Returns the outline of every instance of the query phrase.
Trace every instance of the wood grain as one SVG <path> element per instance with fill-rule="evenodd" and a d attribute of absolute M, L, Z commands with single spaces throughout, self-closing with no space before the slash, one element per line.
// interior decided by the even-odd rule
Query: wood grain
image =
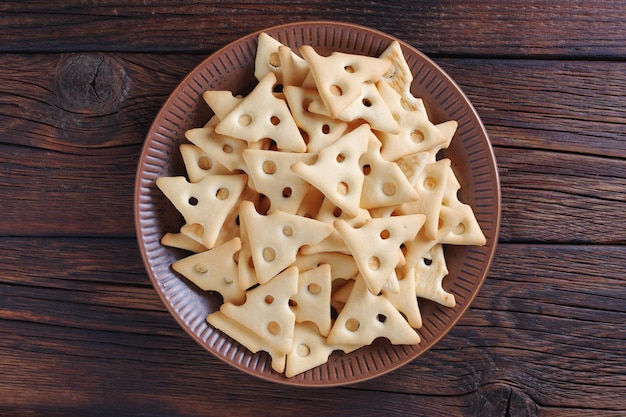
<path fill-rule="evenodd" d="M 623 9 L 619 3 L 608 0 L 588 2 L 519 1 L 498 2 L 452 1 L 423 1 L 408 6 L 403 0 L 363 2 L 352 0 L 339 3 L 321 0 L 258 2 L 248 0 L 226 3 L 185 2 L 181 1 L 149 2 L 99 1 L 97 5 L 75 1 L 52 5 L 14 1 L 4 1 L 0 7 L 2 52 L 65 52 L 68 44 L 81 51 L 190 52 L 209 53 L 243 35 L 275 25 L 306 20 L 340 20 L 368 26 L 384 31 L 407 41 L 431 54 L 498 56 L 532 56 L 625 57 L 626 48 L 620 36 L 624 32 Z"/>
<path fill-rule="evenodd" d="M 375 415 L 386 409 L 394 415 L 451 415 L 499 414 L 522 415 L 566 415 L 573 410 L 609 415 L 620 410 L 617 400 L 626 388 L 626 365 L 620 350 L 626 336 L 622 324 L 626 317 L 625 294 L 611 290 L 626 284 L 620 265 L 626 261 L 626 250 L 621 246 L 524 245 L 501 244 L 492 271 L 470 311 L 435 348 L 403 368 L 375 380 L 344 388 L 313 390 L 284 387 L 260 381 L 225 365 L 200 348 L 169 316 L 145 274 L 133 239 L 91 239 L 5 238 L 0 240 L 2 274 L 0 278 L 0 334 L 1 373 L 0 396 L 5 399 L 0 410 L 43 411 L 61 414 L 97 409 L 105 413 L 190 416 L 202 414 L 210 403 L 212 412 L 222 415 L 233 411 L 227 403 L 235 401 L 240 415 L 290 415 L 299 410 L 311 416 L 310 402 L 320 414 L 353 415 L 355 401 L 364 408 L 363 415 Z M 33 379 L 37 381 L 38 391 L 27 389 Z M 30 253 L 30 262 L 25 262 L 22 252 Z M 614 267 L 604 268 L 606 260 L 612 260 Z M 123 270 L 116 266 L 122 263 L 128 267 Z"/>

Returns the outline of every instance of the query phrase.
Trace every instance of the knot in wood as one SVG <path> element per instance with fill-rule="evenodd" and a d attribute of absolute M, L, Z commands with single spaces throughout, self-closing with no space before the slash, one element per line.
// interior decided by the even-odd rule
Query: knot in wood
<path fill-rule="evenodd" d="M 64 110 L 77 113 L 100 114 L 106 114 L 116 110 L 124 95 L 126 75 L 122 66 L 105 54 L 80 53 L 69 55 L 61 62 L 56 79 L 56 90 L 59 101 L 58 106 Z"/>

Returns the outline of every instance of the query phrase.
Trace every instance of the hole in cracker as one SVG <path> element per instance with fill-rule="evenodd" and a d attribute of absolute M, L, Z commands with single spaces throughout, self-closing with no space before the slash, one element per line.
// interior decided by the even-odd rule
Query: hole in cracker
<path fill-rule="evenodd" d="M 193 197 L 190 197 L 188 200 L 188 204 L 192 206 L 196 206 L 199 202 L 197 198 Z"/>
<path fill-rule="evenodd" d="M 250 115 L 244 114 L 245 115 L 241 115 L 238 120 L 239 125 L 245 127 L 245 126 L 249 126 L 252 122 L 252 118 Z"/>
<path fill-rule="evenodd" d="M 371 165 L 369 164 L 367 164 L 362 167 L 363 174 L 367 176 L 368 175 L 371 173 Z"/>
<path fill-rule="evenodd" d="M 346 158 L 344 154 L 343 153 L 339 153 L 336 158 L 336 160 L 338 163 L 342 163 L 344 162 Z"/>
<path fill-rule="evenodd" d="M 270 54 L 268 58 L 268 63 L 271 67 L 275 68 L 279 68 L 280 66 L 280 58 L 278 53 L 274 52 Z"/>
<path fill-rule="evenodd" d="M 203 170 L 209 170 L 212 168 L 213 164 L 211 159 L 207 157 L 200 157 L 198 160 L 198 167 Z"/>
<path fill-rule="evenodd" d="M 423 133 L 419 130 L 414 130 L 410 132 L 410 136 L 411 140 L 415 143 L 420 143 L 424 141 L 425 137 Z"/>
<path fill-rule="evenodd" d="M 291 307 L 297 307 L 298 303 L 295 301 L 291 299 L 288 300 L 288 305 Z"/>
<path fill-rule="evenodd" d="M 376 318 L 380 323 L 384 323 L 387 319 L 387 316 L 383 314 L 378 314 L 376 317 Z"/>
<path fill-rule="evenodd" d="M 321 285 L 318 283 L 317 283 L 313 282 L 315 283 L 310 283 L 307 287 L 308 291 L 312 294 L 314 294 L 316 295 L 320 293 L 322 289 Z"/>
<path fill-rule="evenodd" d="M 331 95 L 336 96 L 342 96 L 343 94 L 342 88 L 337 85 L 332 85 L 329 87 L 329 91 Z"/>
<path fill-rule="evenodd" d="M 381 262 L 379 258 L 375 256 L 371 256 L 368 261 L 368 265 L 369 269 L 374 271 L 378 270 L 381 266 Z"/>
<path fill-rule="evenodd" d="M 282 191 L 282 195 L 284 198 L 288 198 L 291 197 L 292 193 L 292 188 L 288 187 L 285 187 Z"/>
<path fill-rule="evenodd" d="M 274 261 L 276 258 L 276 252 L 273 248 L 269 247 L 265 247 L 262 252 L 262 256 L 265 261 L 270 262 Z"/>
<path fill-rule="evenodd" d="M 427 266 L 433 265 L 432 264 L 432 259 L 428 258 L 423 258 L 423 263 Z"/>
<path fill-rule="evenodd" d="M 276 141 L 270 138 L 266 138 L 263 140 L 267 142 L 267 150 L 276 151 L 278 151 L 278 147 Z"/>
<path fill-rule="evenodd" d="M 276 125 L 280 124 L 280 118 L 276 116 L 271 116 L 270 119 L 270 123 L 275 126 L 278 126 Z"/>
<path fill-rule="evenodd" d="M 325 134 L 329 134 L 330 132 L 330 126 L 328 124 L 324 124 L 322 127 L 322 133 Z"/>
<path fill-rule="evenodd" d="M 350 319 L 346 320 L 345 325 L 346 329 L 352 332 L 354 332 L 358 330 L 360 326 L 360 323 L 358 319 L 354 318 L 348 318 Z"/>
<path fill-rule="evenodd" d="M 298 356 L 303 357 L 307 357 L 310 355 L 311 351 L 310 347 L 308 345 L 304 344 L 300 344 L 297 348 L 296 351 Z"/>
<path fill-rule="evenodd" d="M 310 141 L 310 138 L 308 132 L 304 131 L 303 129 L 299 128 L 299 131 L 302 137 L 305 144 L 306 145 L 308 145 Z"/>
<path fill-rule="evenodd" d="M 434 190 L 437 186 L 437 179 L 433 177 L 427 177 L 424 181 L 423 185 L 425 189 L 430 190 Z"/>
<path fill-rule="evenodd" d="M 382 189 L 383 193 L 387 196 L 392 196 L 396 194 L 397 188 L 396 190 L 396 185 L 392 182 L 385 182 L 383 185 Z"/>
<path fill-rule="evenodd" d="M 465 231 L 465 227 L 462 222 L 460 224 L 456 226 L 456 227 L 453 231 L 454 234 L 457 235 L 462 235 Z"/>
<path fill-rule="evenodd" d="M 223 281 L 226 285 L 230 285 L 234 283 L 234 280 L 230 277 L 225 277 L 224 276 Z"/>
<path fill-rule="evenodd" d="M 271 305 L 275 300 L 275 298 L 271 295 L 267 295 L 264 299 L 264 300 L 267 305 Z"/>
<path fill-rule="evenodd" d="M 264 161 L 262 165 L 262 169 L 265 174 L 271 175 L 275 173 L 277 169 L 277 167 L 274 161 L 268 160 Z"/>
<path fill-rule="evenodd" d="M 234 150 L 233 146 L 229 145 L 230 144 L 226 144 L 222 146 L 222 151 L 227 154 L 231 154 Z"/>
<path fill-rule="evenodd" d="M 345 182 L 340 182 L 337 186 L 337 193 L 340 195 L 347 195 L 349 192 L 349 187 L 347 183 Z"/>
<path fill-rule="evenodd" d="M 353 73 L 355 72 L 355 68 L 351 65 L 346 65 L 345 67 L 344 65 L 344 70 L 348 73 Z"/>
<path fill-rule="evenodd" d="M 338 207 L 335 207 L 332 213 L 334 217 L 339 218 L 342 214 L 342 209 Z"/>
<path fill-rule="evenodd" d="M 281 331 L 281 327 L 279 323 L 275 321 L 270 321 L 267 326 L 267 328 L 270 334 L 274 335 L 278 335 Z"/>
<path fill-rule="evenodd" d="M 293 236 L 293 228 L 290 226 L 288 225 L 283 227 L 282 232 L 285 236 L 289 237 Z"/>
<path fill-rule="evenodd" d="M 194 266 L 194 270 L 199 273 L 203 274 L 209 271 L 206 265 L 202 264 L 197 264 L 195 265 Z"/>
<path fill-rule="evenodd" d="M 219 200 L 226 200 L 229 196 L 229 190 L 225 188 L 219 188 L 216 193 L 216 198 Z"/>
<path fill-rule="evenodd" d="M 380 238 L 384 240 L 388 239 L 391 235 L 389 230 L 385 229 L 380 232 Z"/>
<path fill-rule="evenodd" d="M 366 107 L 371 107 L 372 105 L 372 104 L 371 100 L 370 100 L 366 98 L 365 97 L 362 101 L 362 104 Z"/>

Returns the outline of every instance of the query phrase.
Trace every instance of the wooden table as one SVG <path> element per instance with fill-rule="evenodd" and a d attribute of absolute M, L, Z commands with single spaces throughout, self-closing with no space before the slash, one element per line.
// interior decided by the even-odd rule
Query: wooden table
<path fill-rule="evenodd" d="M 0 3 L 0 384 L 0 415 L 72 416 L 326 415 L 529 416 L 626 415 L 626 111 L 626 7 L 609 0 L 582 2 L 552 0 L 493 2 L 474 1 L 348 1 L 341 4 L 320 0 L 266 2 L 110 1 L 97 2 L 70 1 L 55 3 L 8 1 Z M 176 324 L 152 287 L 140 258 L 133 221 L 133 193 L 136 165 L 146 133 L 159 108 L 183 77 L 212 52 L 246 34 L 276 24 L 315 19 L 340 20 L 369 26 L 398 37 L 429 55 L 455 79 L 476 107 L 490 135 L 498 161 L 502 187 L 502 224 L 498 250 L 486 283 L 465 317 L 435 348 L 403 368 L 379 378 L 348 387 L 320 389 L 292 388 L 262 381 L 227 366 L 200 347 Z"/>

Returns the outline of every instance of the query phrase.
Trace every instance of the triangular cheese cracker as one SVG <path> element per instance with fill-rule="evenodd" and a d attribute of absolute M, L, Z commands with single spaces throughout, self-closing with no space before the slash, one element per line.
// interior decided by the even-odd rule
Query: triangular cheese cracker
<path fill-rule="evenodd" d="M 247 171 L 257 192 L 266 196 L 270 201 L 269 212 L 277 210 L 295 214 L 301 205 L 308 192 L 310 185 L 291 170 L 290 166 L 297 162 L 312 163 L 316 158 L 314 154 L 269 151 L 271 150 L 245 150 L 242 155 L 247 167 Z"/>
<path fill-rule="evenodd" d="M 309 65 L 310 70 L 322 99 L 331 117 L 336 117 L 362 94 L 362 84 L 369 82 L 375 82 L 390 69 L 391 64 L 388 60 L 360 55 L 335 52 L 326 57 L 317 54 L 311 46 L 305 45 L 300 48 L 301 55 Z"/>
<path fill-rule="evenodd" d="M 428 151 L 430 155 L 430 162 L 436 162 L 438 153 L 443 149 L 447 149 L 451 142 L 458 127 L 458 122 L 451 120 L 436 125 L 437 129 L 440 131 L 444 138 L 444 141 L 434 146 Z"/>
<path fill-rule="evenodd" d="M 275 277 L 272 281 L 249 290 L 246 294 L 247 297 L 245 303 L 239 306 L 229 303 L 223 303 L 219 310 L 228 317 L 238 322 L 258 335 L 274 349 L 286 354 L 291 351 L 293 342 L 293 332 L 295 324 L 295 315 L 289 307 L 289 299 L 297 293 L 298 285 L 298 269 L 293 267 L 287 269 Z"/>
<path fill-rule="evenodd" d="M 379 57 L 390 61 L 393 65 L 388 72 L 383 75 L 382 79 L 386 82 L 397 92 L 401 95 L 401 103 L 403 108 L 410 111 L 420 111 L 426 116 L 426 110 L 422 99 L 414 97 L 410 90 L 413 80 L 413 76 L 404 56 L 400 45 L 398 41 L 393 41 Z"/>
<path fill-rule="evenodd" d="M 239 305 L 244 302 L 246 297 L 245 292 L 240 289 L 238 285 L 238 267 L 234 257 L 241 247 L 241 243 L 240 239 L 236 237 L 230 241 L 207 251 L 192 255 L 177 261 L 172 264 L 172 268 L 177 272 L 184 276 L 201 289 L 205 291 L 217 291 L 223 298 L 224 302 L 228 302 Z"/>
<path fill-rule="evenodd" d="M 404 263 L 404 258 L 400 247 L 403 242 L 413 240 L 424 222 L 424 216 L 420 214 L 403 216 L 394 216 L 386 218 L 374 218 L 366 220 L 365 224 L 358 228 L 352 228 L 343 220 L 339 220 L 334 223 L 336 229 L 342 237 L 351 251 L 354 257 L 360 272 L 370 291 L 374 294 L 378 294 L 396 268 Z"/>
<path fill-rule="evenodd" d="M 161 243 L 166 246 L 182 249 L 192 252 L 196 253 L 203 252 L 208 249 L 196 240 L 182 233 L 173 233 L 169 232 L 165 233 L 161 239 Z"/>
<path fill-rule="evenodd" d="M 232 111 L 215 127 L 215 131 L 220 134 L 234 137 L 250 143 L 258 142 L 266 138 L 272 139 L 280 150 L 296 152 L 306 152 L 306 145 L 285 101 L 274 96 L 273 89 L 277 79 L 272 73 L 268 73 L 255 87 L 251 93 L 244 97 L 240 104 Z"/>
<path fill-rule="evenodd" d="M 307 63 L 302 58 L 297 55 L 288 47 L 282 45 L 278 48 L 278 52 L 281 66 L 281 77 L 277 77 L 278 82 L 282 83 L 283 89 L 288 86 L 301 86 L 303 82 L 309 73 L 309 68 Z"/>
<path fill-rule="evenodd" d="M 344 219 L 351 227 L 361 227 L 365 222 L 365 220 L 371 217 L 368 211 L 364 209 L 360 209 L 358 215 L 354 217 L 347 215 L 329 199 L 324 199 L 315 219 L 331 224 L 338 219 Z M 329 236 L 315 246 L 305 246 L 300 250 L 303 255 L 322 252 L 336 252 L 350 254 L 350 251 L 342 238 L 335 229 Z"/>
<path fill-rule="evenodd" d="M 417 200 L 419 196 L 398 165 L 383 159 L 380 153 L 381 144 L 374 134 L 371 133 L 367 153 L 362 156 L 360 161 L 365 175 L 360 202 L 360 206 L 366 209 L 394 206 Z"/>
<path fill-rule="evenodd" d="M 479 225 L 471 206 L 463 203 L 458 199 L 457 193 L 461 187 L 451 167 L 448 177 L 448 183 L 444 194 L 442 203 L 453 209 L 465 211 L 465 217 L 442 241 L 442 243 L 460 245 L 476 245 L 481 246 L 486 244 L 486 238 Z"/>
<path fill-rule="evenodd" d="M 350 104 L 335 117 L 338 119 L 348 122 L 356 120 L 364 120 L 369 124 L 373 130 L 392 133 L 396 134 L 400 133 L 400 127 L 388 107 L 385 101 L 378 90 L 377 85 L 380 83 L 364 83 L 361 87 L 361 94 Z M 309 109 L 311 112 L 329 116 L 328 111 L 321 97 L 315 100 L 310 104 Z"/>
<path fill-rule="evenodd" d="M 362 125 L 356 129 L 344 135 L 335 142 L 319 151 L 317 160 L 312 166 L 300 162 L 293 165 L 292 170 L 305 180 L 321 191 L 328 198 L 344 211 L 353 217 L 358 214 L 364 175 L 359 164 L 359 159 L 367 150 L 370 129 L 368 125 Z"/>
<path fill-rule="evenodd" d="M 329 264 L 331 267 L 331 280 L 344 279 L 352 279 L 358 272 L 358 268 L 352 256 L 334 252 L 328 252 L 326 253 L 317 253 L 306 255 L 298 256 L 292 266 L 297 266 L 300 272 L 309 271 L 307 270 L 313 269 L 323 264 Z"/>
<path fill-rule="evenodd" d="M 232 92 L 221 90 L 208 90 L 203 93 L 203 99 L 209 106 L 214 113 L 217 119 L 212 121 L 217 121 L 221 120 L 229 114 L 242 101 L 241 97 L 233 96 Z"/>
<path fill-rule="evenodd" d="M 431 239 L 435 239 L 438 233 L 439 217 L 439 211 L 441 207 L 445 190 L 447 186 L 447 179 L 450 172 L 450 159 L 443 159 L 433 163 L 426 165 L 416 180 L 415 186 L 418 196 L 417 200 L 403 204 L 398 208 L 397 212 L 401 214 L 411 214 L 420 213 L 425 215 L 426 219 L 423 230 L 424 235 Z"/>
<path fill-rule="evenodd" d="M 383 296 L 374 295 L 368 290 L 364 280 L 357 278 L 349 298 L 335 322 L 327 339 L 329 344 L 359 344 L 364 345 L 369 344 L 379 337 L 384 337 L 394 344 L 417 344 L 420 340 L 419 336 L 387 298 Z"/>
<path fill-rule="evenodd" d="M 299 273 L 297 294 L 292 297 L 292 309 L 296 316 L 296 322 L 302 322 L 309 321 L 315 323 L 322 335 L 327 336 L 331 327 L 330 301 L 332 288 L 331 277 L 331 266 L 328 264 L 323 264 L 318 267 L 304 272 Z"/>
<path fill-rule="evenodd" d="M 316 152 L 334 142 L 345 133 L 348 127 L 348 123 L 325 115 L 314 113 L 309 110 L 309 105 L 316 100 L 321 100 L 317 91 L 312 89 L 308 89 L 292 86 L 287 86 L 284 90 L 284 94 L 292 112 L 294 119 L 305 135 L 307 146 L 307 152 Z"/>
<path fill-rule="evenodd" d="M 417 263 L 432 247 L 438 243 L 454 229 L 465 217 L 465 212 L 458 210 L 454 210 L 445 206 L 441 206 L 439 212 L 439 226 L 436 238 L 432 239 L 426 236 L 423 229 L 417 234 L 416 238 L 410 241 L 404 242 L 405 252 L 405 259 L 406 263 L 404 269 L 407 271 L 415 267 Z"/>
<path fill-rule="evenodd" d="M 313 245 L 321 241 L 331 233 L 332 226 L 322 222 L 279 211 L 275 211 L 267 215 L 259 215 L 251 202 L 244 202 L 241 206 L 240 213 L 246 228 L 258 281 L 262 284 L 266 283 L 282 270 L 290 265 L 295 261 L 299 248 L 304 245 Z"/>
<path fill-rule="evenodd" d="M 246 166 L 242 158 L 242 151 L 248 148 L 248 143 L 240 139 L 218 134 L 213 128 L 207 127 L 191 129 L 185 132 L 185 137 L 191 142 L 196 145 L 221 165 L 225 167 L 230 171 L 245 170 Z"/>
<path fill-rule="evenodd" d="M 239 210 L 240 206 L 243 201 L 251 201 L 256 204 L 259 202 L 259 194 L 254 191 L 250 187 L 246 186 L 240 195 L 238 200 L 228 214 L 216 239 L 215 246 L 224 243 L 237 236 L 241 236 L 240 225 L 240 215 Z"/>
<path fill-rule="evenodd" d="M 437 244 L 427 252 L 417 264 L 413 270 L 407 273 L 407 277 L 413 274 L 415 285 L 415 292 L 416 296 L 428 299 L 448 307 L 454 307 L 456 303 L 454 295 L 446 291 L 442 286 L 442 282 L 448 271 L 445 260 L 443 247 L 441 244 Z"/>
<path fill-rule="evenodd" d="M 414 187 L 421 175 L 422 171 L 427 164 L 432 162 L 430 159 L 430 153 L 427 151 L 423 151 L 407 155 L 395 161 L 395 162 L 400 168 L 411 185 Z"/>
<path fill-rule="evenodd" d="M 183 177 L 161 177 L 157 179 L 156 184 L 182 215 L 188 225 L 197 225 L 202 229 L 199 234 L 203 245 L 208 249 L 212 248 L 219 234 L 221 228 L 228 214 L 235 204 L 244 188 L 247 179 L 247 175 L 213 175 L 203 178 L 199 183 L 190 183 Z"/>
<path fill-rule="evenodd" d="M 408 322 L 412 327 L 417 329 L 422 327 L 422 319 L 416 294 L 416 285 L 415 274 L 413 269 L 405 274 L 402 274 L 397 281 L 399 288 L 395 292 L 383 290 L 382 295 L 386 297 L 397 310 L 403 314 Z"/>
<path fill-rule="evenodd" d="M 208 175 L 217 175 L 228 174 L 229 170 L 196 145 L 190 144 L 180 144 L 180 150 L 183 160 L 189 181 L 193 183 L 199 181 L 204 177 Z"/>
<path fill-rule="evenodd" d="M 384 158 L 388 160 L 393 161 L 412 153 L 428 150 L 446 141 L 446 135 L 436 126 L 420 111 L 408 111 L 402 108 L 400 95 L 390 86 L 385 83 L 380 83 L 380 89 L 381 95 L 389 107 L 390 110 L 395 117 L 400 127 L 399 133 L 379 132 L 378 136 L 383 144 L 381 153 Z"/>
<path fill-rule="evenodd" d="M 326 363 L 331 353 L 336 350 L 342 350 L 347 353 L 358 349 L 362 345 L 332 345 L 327 342 L 325 337 L 319 334 L 316 327 L 313 323 L 307 322 L 305 323 L 296 323 L 294 334 L 294 341 L 292 351 L 287 354 L 285 376 L 289 378 Z"/>
<path fill-rule="evenodd" d="M 255 60 L 255 69 L 254 76 L 259 82 L 269 73 L 273 73 L 278 83 L 286 85 L 299 85 L 308 73 L 308 66 L 304 60 L 277 40 L 265 33 L 261 33 L 258 38 L 257 50 Z"/>
<path fill-rule="evenodd" d="M 271 358 L 271 366 L 274 371 L 281 373 L 285 371 L 286 361 L 286 354 L 279 351 L 266 343 L 260 336 L 241 324 L 227 316 L 219 310 L 212 313 L 207 316 L 207 322 L 217 329 L 223 332 L 253 353 L 255 353 L 262 350 L 268 352 Z"/>

